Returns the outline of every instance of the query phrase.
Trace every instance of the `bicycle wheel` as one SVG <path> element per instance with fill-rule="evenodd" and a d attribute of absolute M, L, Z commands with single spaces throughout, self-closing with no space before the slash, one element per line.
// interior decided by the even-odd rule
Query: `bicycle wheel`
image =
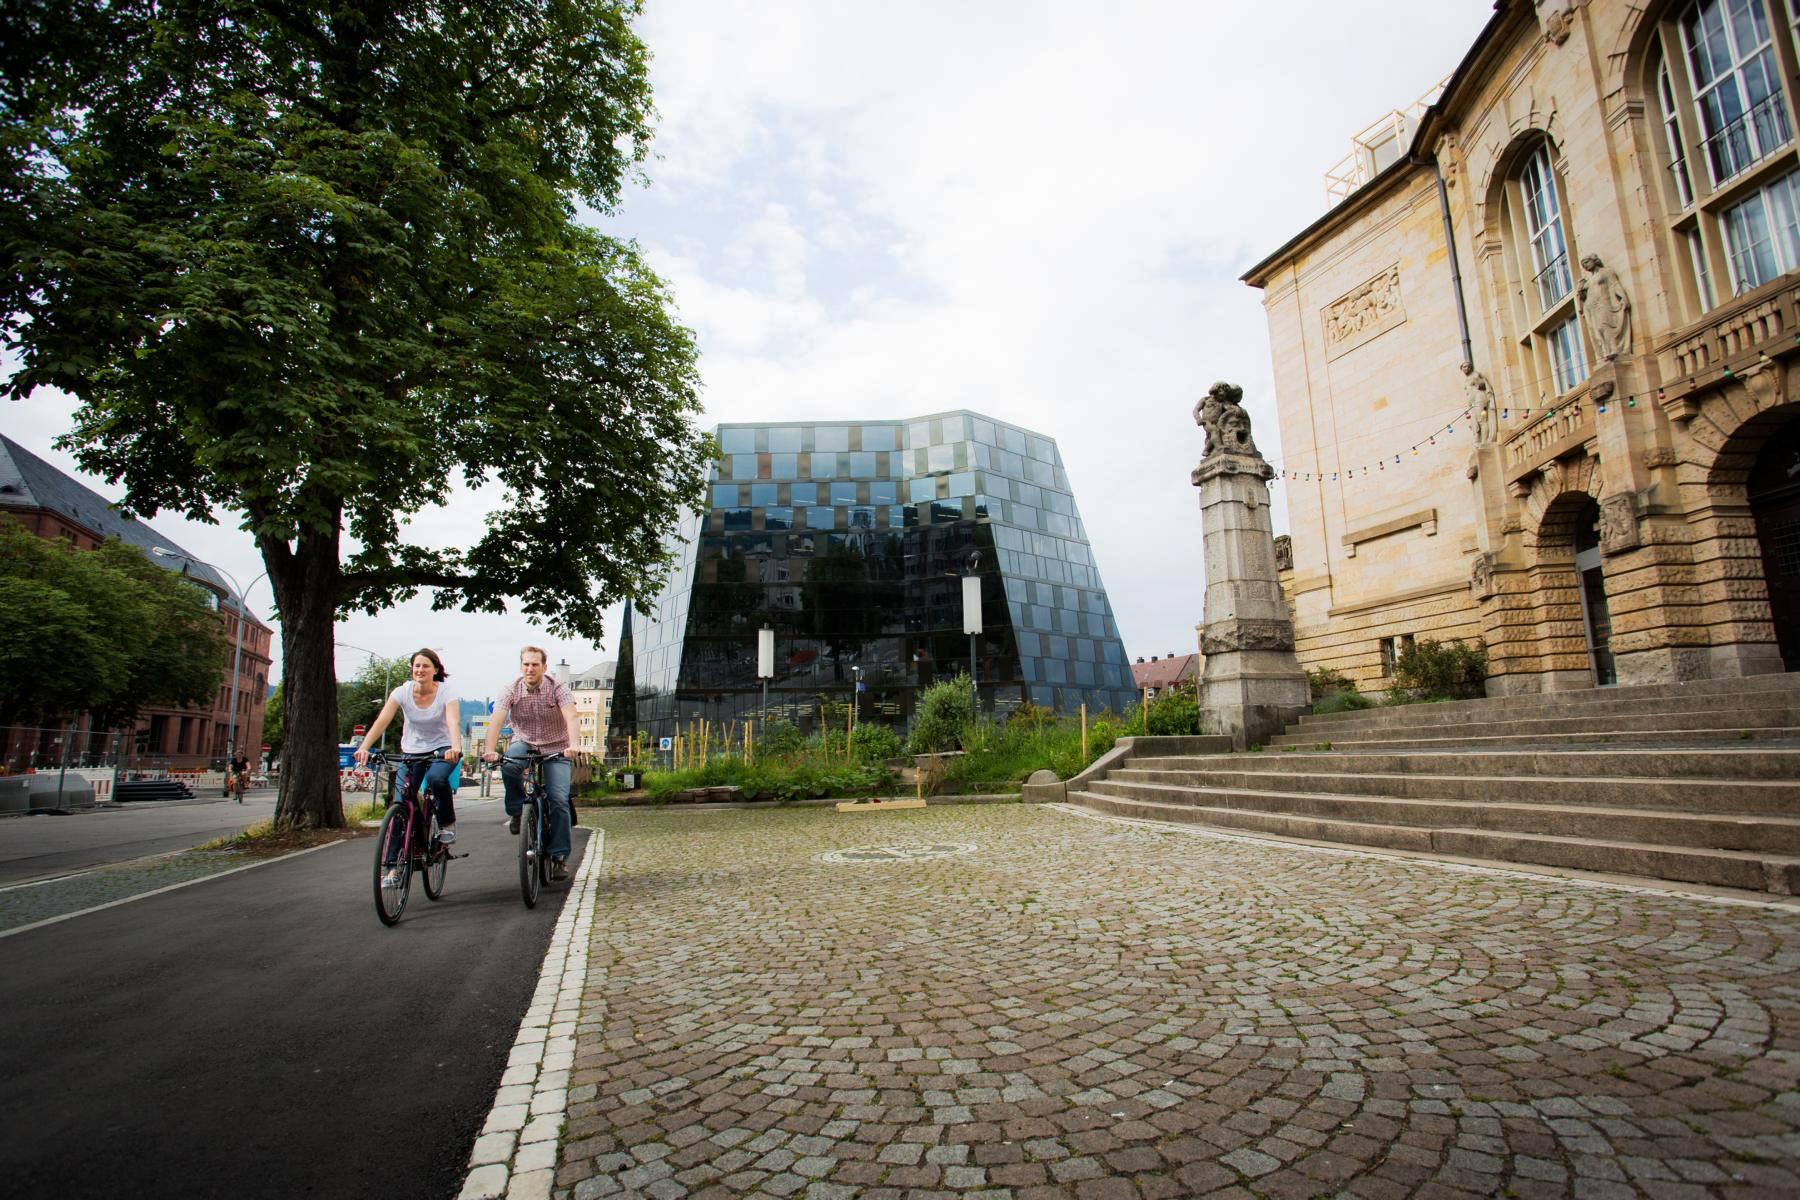
<path fill-rule="evenodd" d="M 408 805 L 403 802 L 389 806 L 377 836 L 374 860 L 374 893 L 378 916 L 384 925 L 393 926 L 398 922 L 404 910 L 410 888 L 411 872 L 410 836 L 412 832 Z M 395 874 L 390 882 L 387 877 L 390 868 Z"/>
<path fill-rule="evenodd" d="M 522 806 L 520 816 L 519 853 L 520 879 L 523 901 L 528 908 L 535 907 L 540 889 L 539 861 L 541 857 L 539 842 L 539 829 L 537 805 L 528 799 Z"/>
<path fill-rule="evenodd" d="M 445 890 L 449 852 L 438 839 L 439 829 L 435 813 L 429 820 L 426 827 L 427 845 L 421 877 L 424 891 L 428 899 L 435 901 L 441 899 Z"/>

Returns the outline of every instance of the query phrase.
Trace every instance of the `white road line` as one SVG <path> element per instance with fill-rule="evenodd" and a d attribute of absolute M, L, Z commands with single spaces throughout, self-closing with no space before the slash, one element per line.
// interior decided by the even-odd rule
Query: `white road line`
<path fill-rule="evenodd" d="M 9 929 L 0 931 L 0 939 L 23 933 L 28 931 L 198 884 L 207 882 L 252 869 L 284 861 L 330 847 L 352 839 L 343 838 L 277 857 L 249 863 L 241 866 L 158 888 L 116 900 Z"/>
<path fill-rule="evenodd" d="M 457 1200 L 549 1200 L 568 1104 L 568 1082 L 574 1059 L 577 1021 L 586 984 L 592 922 L 605 846 L 603 830 L 592 828 L 583 858 L 555 926 L 533 997 L 523 1018 L 491 1109 L 469 1158 L 469 1169 Z"/>
<path fill-rule="evenodd" d="M 1232 833 L 1180 823 L 1100 813 L 1071 804 L 1052 802 L 1041 806 L 1068 815 L 1101 822 L 1153 828 L 1208 839 L 1290 849 L 1331 856 L 1406 862 L 1448 871 L 1516 879 L 1521 878 L 1646 895 L 1696 900 L 1724 905 L 1795 911 L 1796 902 L 1792 900 L 1769 900 L 1685 890 L 1675 886 L 1663 887 L 1564 873 L 1552 868 L 1502 867 L 1455 861 L 1422 854 L 1407 854 L 1323 845 L 1276 837 Z"/>

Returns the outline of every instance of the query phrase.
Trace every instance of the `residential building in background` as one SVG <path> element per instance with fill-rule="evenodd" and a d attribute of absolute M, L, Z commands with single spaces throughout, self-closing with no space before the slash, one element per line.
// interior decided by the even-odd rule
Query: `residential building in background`
<path fill-rule="evenodd" d="M 592 754 L 602 754 L 606 748 L 617 662 L 609 661 L 595 664 L 586 670 L 572 676 L 568 682 L 574 699 L 578 722 L 578 740 L 575 748 L 579 751 Z"/>
<path fill-rule="evenodd" d="M 1793 0 L 1504 0 L 1436 96 L 1381 123 L 1327 179 L 1329 210 L 1243 276 L 1265 293 L 1292 548 L 1282 573 L 1303 666 L 1337 668 L 1367 691 L 1384 687 L 1406 645 L 1429 638 L 1485 645 L 1491 695 L 1775 672 L 1800 666 L 1800 386 L 1790 369 L 1800 357 L 1800 6 Z"/>
<path fill-rule="evenodd" d="M 271 630 L 250 612 L 221 574 L 145 524 L 118 512 L 103 497 L 5 437 L 0 435 L 0 510 L 40 537 L 66 539 L 80 549 L 93 549 L 113 537 L 137 548 L 159 566 L 182 573 L 211 593 L 227 637 L 218 693 L 210 707 L 146 709 L 132 731 L 88 730 L 83 718 L 76 723 L 70 760 L 104 754 L 125 765 L 180 768 L 224 765 L 232 723 L 231 653 L 243 628 L 236 690 L 238 744 L 254 761 L 261 752 L 264 709 L 269 690 Z M 47 729 L 30 733 L 15 730 L 4 748 L 8 765 L 61 761 L 64 731 Z"/>
<path fill-rule="evenodd" d="M 1202 660 L 1198 652 L 1179 656 L 1172 653 L 1166 656 L 1153 656 L 1147 661 L 1140 657 L 1132 665 L 1133 682 L 1140 692 L 1148 690 L 1152 699 L 1167 688 L 1183 683 L 1193 683 L 1197 681 Z"/>
<path fill-rule="evenodd" d="M 983 630 L 973 650 L 982 709 L 1004 714 L 1027 702 L 1052 709 L 1124 710 L 1135 696 L 1123 645 L 1054 440 L 971 412 L 957 411 L 904 420 L 721 425 L 716 432 L 723 451 L 704 510 L 686 520 L 669 584 L 633 626 L 636 728 L 656 737 L 702 719 L 724 730 L 759 712 L 758 631 L 767 625 L 776 640 L 769 715 L 809 728 L 818 722 L 821 696 L 842 703 L 855 697 L 861 718 L 905 727 L 922 688 L 970 669 L 970 639 L 964 634 L 963 575 L 979 577 Z"/>

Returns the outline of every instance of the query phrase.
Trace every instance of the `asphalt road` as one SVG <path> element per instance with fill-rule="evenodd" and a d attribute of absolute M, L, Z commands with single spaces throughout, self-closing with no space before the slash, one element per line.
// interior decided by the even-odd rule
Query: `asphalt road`
<path fill-rule="evenodd" d="M 497 801 L 463 801 L 458 805 L 461 859 L 451 864 L 446 898 L 432 904 L 415 881 L 405 917 L 392 930 L 379 925 L 372 900 L 373 838 L 363 838 L 0 940 L 0 1007 L 8 1023 L 0 1048 L 0 1192 L 18 1196 L 231 1198 L 322 1197 L 445 1200 L 459 1189 L 467 1154 L 490 1104 L 565 894 L 562 885 L 548 890 L 531 912 L 520 903 L 514 840 L 505 834 Z M 576 832 L 576 865 L 587 836 Z"/>
<path fill-rule="evenodd" d="M 212 795 L 175 803 L 145 802 L 75 813 L 10 816 L 0 820 L 0 886 L 12 885 L 146 856 L 186 849 L 217 837 L 233 834 L 272 815 L 276 792 L 270 788 L 251 792 L 242 804 Z"/>

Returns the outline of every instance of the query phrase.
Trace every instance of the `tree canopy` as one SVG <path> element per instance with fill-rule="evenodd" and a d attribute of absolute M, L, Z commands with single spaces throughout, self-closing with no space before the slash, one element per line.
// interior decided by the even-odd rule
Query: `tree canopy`
<path fill-rule="evenodd" d="M 92 551 L 80 551 L 67 541 L 42 539 L 0 514 L 0 725 L 39 724 L 89 713 L 95 729 L 114 729 L 130 724 L 144 707 L 211 704 L 222 681 L 228 644 L 207 590 L 149 562 L 140 551 L 111 540 Z"/>
<path fill-rule="evenodd" d="M 637 247 L 576 221 L 581 206 L 610 215 L 646 157 L 652 116 L 645 47 L 630 25 L 639 6 L 602 0 L 508 0 L 470 5 L 169 0 L 21 0 L 0 46 L 0 327 L 21 365 L 7 386 L 14 399 L 56 385 L 80 400 L 67 444 L 86 468 L 125 485 L 127 507 L 146 516 L 168 508 L 204 521 L 229 512 L 257 539 L 282 618 L 286 747 L 281 824 L 340 823 L 330 739 L 336 725 L 329 629 L 342 611 L 376 611 L 428 588 L 437 607 L 525 612 L 559 633 L 600 638 L 603 609 L 624 596 L 653 594 L 667 568 L 662 536 L 700 496 L 714 445 L 699 429 L 695 344 Z M 409 518 L 443 502 L 454 483 L 488 487 L 500 499 L 472 550 L 409 536 Z"/>

